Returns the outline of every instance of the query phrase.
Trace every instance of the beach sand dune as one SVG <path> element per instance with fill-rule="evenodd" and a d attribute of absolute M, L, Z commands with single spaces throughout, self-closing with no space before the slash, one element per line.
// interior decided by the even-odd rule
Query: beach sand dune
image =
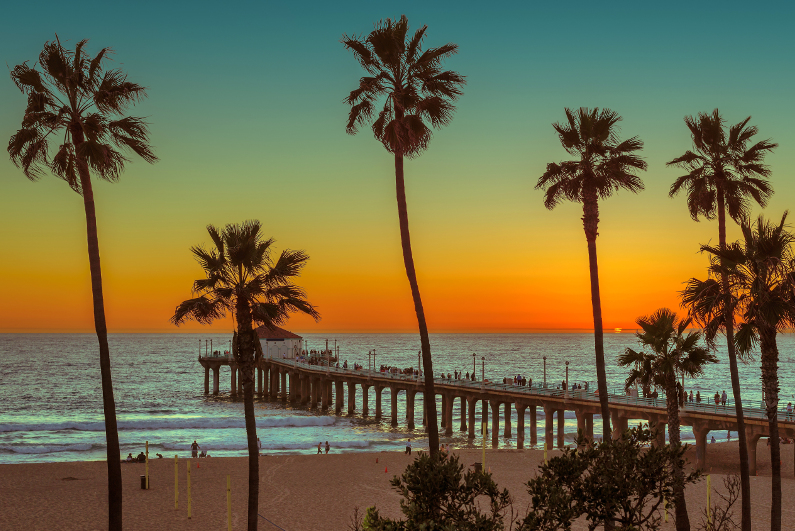
<path fill-rule="evenodd" d="M 399 516 L 399 496 L 390 489 L 389 481 L 393 475 L 401 473 L 412 458 L 398 452 L 265 456 L 260 458 L 261 481 L 259 514 L 287 531 L 345 531 L 356 505 L 363 510 L 375 504 L 383 516 Z M 174 460 L 169 458 L 150 461 L 150 491 L 141 490 L 139 476 L 144 473 L 144 464 L 122 464 L 124 487 L 124 528 L 128 530 L 226 530 L 226 475 L 232 476 L 232 529 L 244 529 L 246 520 L 247 458 L 191 459 L 192 519 L 187 519 L 186 458 L 178 461 L 179 509 L 174 509 Z M 106 530 L 106 468 L 103 462 L 66 462 L 57 463 L 0 465 L 0 529 L 32 531 L 37 530 Z M 486 464 L 501 487 L 507 487 L 515 498 L 514 509 L 524 515 L 530 501 L 523 484 L 534 474 L 544 454 L 539 450 L 487 451 Z M 769 528 L 770 494 L 770 461 L 764 438 L 758 448 L 758 476 L 752 478 L 753 529 Z M 713 487 L 721 490 L 723 475 L 735 473 L 738 465 L 737 442 L 710 445 L 708 455 Z M 791 500 L 795 495 L 795 479 L 793 475 L 793 445 L 783 445 L 782 450 L 783 465 L 783 500 Z M 706 486 L 704 481 L 688 489 L 687 495 L 692 524 L 698 523 L 706 498 Z M 457 450 L 465 466 L 481 460 L 480 450 Z M 795 509 L 785 502 L 784 522 L 795 521 Z M 279 529 L 261 518 L 260 530 Z M 696 459 L 691 447 L 688 458 L 692 462 Z M 670 523 L 663 529 L 674 529 Z"/>

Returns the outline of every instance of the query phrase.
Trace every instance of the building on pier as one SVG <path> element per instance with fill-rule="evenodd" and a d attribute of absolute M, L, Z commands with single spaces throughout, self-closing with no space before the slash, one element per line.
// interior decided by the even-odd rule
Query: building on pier
<path fill-rule="evenodd" d="M 276 326 L 267 327 L 263 325 L 255 329 L 260 340 L 264 357 L 275 359 L 294 359 L 298 353 L 300 355 L 302 348 L 302 337 L 293 333 Z"/>

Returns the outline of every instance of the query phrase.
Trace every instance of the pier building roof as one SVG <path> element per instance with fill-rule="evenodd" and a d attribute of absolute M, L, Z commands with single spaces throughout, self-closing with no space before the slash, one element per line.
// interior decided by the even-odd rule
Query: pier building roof
<path fill-rule="evenodd" d="M 289 331 L 276 326 L 269 327 L 262 325 L 256 329 L 259 338 L 268 340 L 279 339 L 302 339 L 302 337 Z"/>

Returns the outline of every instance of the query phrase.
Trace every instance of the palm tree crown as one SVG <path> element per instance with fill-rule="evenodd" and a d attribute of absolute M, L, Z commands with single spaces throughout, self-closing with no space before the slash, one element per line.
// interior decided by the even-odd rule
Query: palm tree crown
<path fill-rule="evenodd" d="M 702 338 L 701 333 L 692 331 L 685 333 L 692 320 L 689 318 L 680 320 L 670 309 L 662 308 L 650 316 L 645 316 L 635 320 L 643 331 L 636 333 L 640 344 L 649 351 L 638 352 L 628 347 L 618 360 L 621 366 L 636 366 L 630 373 L 625 385 L 627 389 L 636 382 L 647 380 L 660 387 L 666 387 L 672 378 L 675 383 L 677 375 L 683 374 L 689 378 L 701 376 L 705 364 L 719 361 L 707 349 L 699 345 Z"/>
<path fill-rule="evenodd" d="M 687 193 L 687 206 L 691 217 L 697 221 L 700 215 L 710 220 L 716 217 L 719 206 L 719 194 L 724 197 L 726 207 L 731 218 L 738 222 L 747 216 L 749 209 L 749 196 L 763 208 L 773 192 L 767 180 L 771 170 L 763 163 L 765 155 L 778 146 L 769 140 L 763 140 L 751 145 L 751 140 L 759 131 L 755 126 L 748 126 L 749 117 L 725 130 L 725 122 L 717 108 L 711 114 L 701 113 L 696 117 L 686 116 L 685 121 L 691 133 L 693 148 L 666 164 L 686 169 L 687 173 L 677 178 L 670 188 L 669 196 L 673 197 L 684 189 Z"/>
<path fill-rule="evenodd" d="M 546 189 L 544 205 L 551 210 L 564 199 L 582 203 L 588 198 L 605 199 L 622 188 L 636 193 L 644 189 L 643 181 L 636 174 L 636 170 L 646 170 L 647 164 L 635 153 L 643 148 L 643 142 L 636 136 L 620 142 L 617 136 L 617 124 L 621 119 L 619 115 L 610 109 L 593 109 L 581 108 L 576 111 L 565 108 L 567 122 L 553 124 L 563 148 L 576 159 L 557 163 L 550 163 L 536 185 L 536 189 Z"/>
<path fill-rule="evenodd" d="M 292 283 L 293 278 L 299 275 L 309 257 L 302 251 L 284 250 L 275 262 L 271 258 L 272 239 L 262 239 L 260 221 L 247 221 L 240 225 L 230 224 L 221 231 L 210 224 L 207 229 L 215 247 L 209 250 L 201 246 L 193 246 L 191 251 L 205 272 L 206 277 L 195 281 L 193 290 L 197 297 L 181 302 L 170 321 L 177 325 L 191 319 L 206 325 L 230 312 L 236 314 L 239 309 L 249 309 L 252 320 L 269 326 L 283 324 L 290 314 L 297 311 L 317 319 L 319 315 L 316 309 L 306 300 L 304 291 Z"/>
<path fill-rule="evenodd" d="M 360 79 L 359 86 L 343 101 L 351 106 L 346 131 L 354 135 L 361 124 L 368 122 L 377 114 L 372 126 L 373 134 L 389 152 L 414 157 L 426 148 L 433 133 L 427 122 L 434 128 L 444 126 L 451 120 L 454 109 L 453 101 L 462 94 L 461 88 L 465 83 L 465 78 L 456 72 L 442 69 L 441 65 L 444 60 L 457 52 L 458 45 L 450 43 L 436 48 L 422 49 L 422 42 L 427 26 L 420 27 L 408 41 L 408 22 L 405 15 L 397 21 L 387 19 L 378 23 L 365 39 L 343 35 L 342 43 L 353 52 L 356 59 L 370 75 Z"/>
<path fill-rule="evenodd" d="M 145 88 L 129 81 L 124 73 L 116 69 L 106 70 L 103 66 L 112 50 L 104 47 L 94 58 L 90 58 L 83 49 L 88 40 L 79 41 L 74 52 L 65 50 L 56 36 L 56 40 L 45 44 L 37 64 L 32 67 L 25 62 L 12 68 L 11 76 L 15 84 L 29 98 L 21 128 L 11 137 L 7 148 L 12 162 L 23 170 L 28 179 L 37 180 L 46 168 L 65 181 L 78 193 L 82 193 L 83 184 L 79 176 L 80 166 L 84 165 L 103 180 L 117 181 L 126 161 L 125 152 L 131 152 L 151 163 L 157 160 L 148 143 L 148 126 L 142 119 L 130 116 L 122 116 L 128 107 L 145 97 Z M 54 154 L 50 154 L 50 143 L 60 132 L 62 139 Z"/>

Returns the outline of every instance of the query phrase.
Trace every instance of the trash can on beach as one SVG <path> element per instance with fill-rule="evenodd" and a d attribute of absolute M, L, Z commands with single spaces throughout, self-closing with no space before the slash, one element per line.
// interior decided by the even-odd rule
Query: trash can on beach
<path fill-rule="evenodd" d="M 482 472 L 483 468 L 482 467 L 482 463 L 478 462 L 475 462 L 474 465 L 474 471 L 477 472 Z"/>
<path fill-rule="evenodd" d="M 147 480 L 145 475 L 141 475 L 140 478 L 141 485 L 141 489 L 147 490 Z"/>

